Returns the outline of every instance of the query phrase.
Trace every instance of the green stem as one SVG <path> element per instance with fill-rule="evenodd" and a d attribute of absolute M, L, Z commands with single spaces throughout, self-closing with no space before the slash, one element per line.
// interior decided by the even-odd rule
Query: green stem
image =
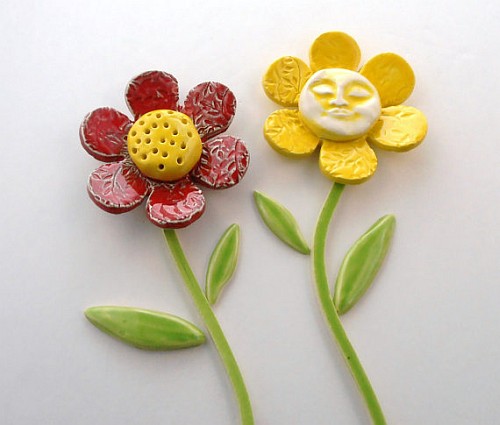
<path fill-rule="evenodd" d="M 319 217 L 316 228 L 314 237 L 313 254 L 313 265 L 315 282 L 318 296 L 324 315 L 355 381 L 364 399 L 374 425 L 385 425 L 386 421 L 375 393 L 354 349 L 349 340 L 341 322 L 333 302 L 329 287 L 325 262 L 325 247 L 329 224 L 344 188 L 343 184 L 335 183 L 332 188 L 325 202 Z"/>
<path fill-rule="evenodd" d="M 180 273 L 191 296 L 214 342 L 231 382 L 239 404 L 242 425 L 253 425 L 254 421 L 249 396 L 240 370 L 226 338 L 194 274 L 190 267 L 176 234 L 173 229 L 165 229 L 164 234 Z"/>

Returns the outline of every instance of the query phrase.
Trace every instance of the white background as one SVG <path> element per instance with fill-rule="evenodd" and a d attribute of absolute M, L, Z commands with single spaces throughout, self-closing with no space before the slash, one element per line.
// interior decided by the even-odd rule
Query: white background
<path fill-rule="evenodd" d="M 237 274 L 215 309 L 240 364 L 252 399 L 257 424 L 290 425 L 369 424 L 369 418 L 319 312 L 311 279 L 309 259 L 284 246 L 263 226 L 252 202 L 252 190 L 259 189 L 282 202 L 295 214 L 309 240 L 330 183 L 318 172 L 317 157 L 294 162 L 273 152 L 262 137 L 262 122 L 277 107 L 264 96 L 259 80 L 269 64 L 283 54 L 307 58 L 309 45 L 321 32 L 345 30 L 358 41 L 365 61 L 378 52 L 395 51 L 411 62 L 417 77 L 416 89 L 407 103 L 427 113 L 430 131 L 422 147 L 405 154 L 379 152 L 379 170 L 368 183 L 345 189 L 329 238 L 327 256 L 332 280 L 346 250 L 381 214 L 396 213 L 399 223 L 390 253 L 372 289 L 343 320 L 381 402 L 390 424 L 500 424 L 500 274 L 498 265 L 500 148 L 498 99 L 500 8 L 495 1 L 286 1 L 182 1 L 19 1 L 4 2 L 0 16 L 1 93 L 0 242 L 0 424 L 5 425 L 239 424 L 238 413 L 232 391 L 212 344 L 179 352 L 151 353 L 134 349 L 104 335 L 87 322 L 82 313 L 87 306 L 108 304 L 131 305 L 171 312 L 203 326 L 170 257 L 160 231 L 147 221 L 142 207 L 121 217 L 104 213 L 91 203 L 85 191 L 87 175 L 100 164 L 82 150 L 77 131 L 84 115 L 99 106 L 110 106 L 126 112 L 123 90 L 130 77 L 155 68 L 175 74 L 181 84 L 181 97 L 198 82 L 210 80 L 225 82 L 237 95 L 239 109 L 229 133 L 245 138 L 251 152 L 251 168 L 241 185 L 224 192 L 206 192 L 208 207 L 202 219 L 178 234 L 197 274 L 202 279 L 211 249 L 226 227 L 236 221 L 242 226 L 241 258 Z"/>

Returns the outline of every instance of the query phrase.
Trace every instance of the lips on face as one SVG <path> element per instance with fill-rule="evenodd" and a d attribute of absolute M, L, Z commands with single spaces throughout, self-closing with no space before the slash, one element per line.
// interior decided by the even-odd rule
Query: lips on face
<path fill-rule="evenodd" d="M 356 72 L 338 68 L 331 68 L 318 71 L 308 80 L 301 92 L 299 103 L 300 115 L 305 123 L 318 137 L 335 141 L 345 141 L 357 139 L 367 133 L 380 117 L 381 109 L 380 99 L 376 89 L 365 77 Z"/>

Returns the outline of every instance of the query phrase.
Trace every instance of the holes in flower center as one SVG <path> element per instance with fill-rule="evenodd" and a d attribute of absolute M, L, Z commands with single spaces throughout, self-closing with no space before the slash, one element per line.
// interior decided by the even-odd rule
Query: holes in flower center
<path fill-rule="evenodd" d="M 129 130 L 126 141 L 131 160 L 136 164 L 141 172 L 147 177 L 161 181 L 174 181 L 187 175 L 199 159 L 201 141 L 191 119 L 180 112 L 167 110 L 157 110 L 148 112 L 142 117 L 138 117 L 136 122 Z"/>

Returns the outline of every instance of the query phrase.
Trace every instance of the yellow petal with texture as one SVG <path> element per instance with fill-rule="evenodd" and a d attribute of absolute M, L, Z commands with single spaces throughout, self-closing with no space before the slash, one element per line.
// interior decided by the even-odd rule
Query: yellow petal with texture
<path fill-rule="evenodd" d="M 299 116 L 298 110 L 281 109 L 274 112 L 267 118 L 264 127 L 264 136 L 271 146 L 280 153 L 289 156 L 305 156 L 311 154 L 315 150 L 319 143 L 319 138 L 306 128 Z"/>
<path fill-rule="evenodd" d="M 313 71 L 329 68 L 343 68 L 351 70 L 356 70 L 360 62 L 361 54 L 359 47 L 355 40 L 348 35 L 342 32 L 328 32 L 320 35 L 313 43 L 310 50 L 310 64 Z"/>
<path fill-rule="evenodd" d="M 360 71 L 376 88 L 380 96 L 382 107 L 398 105 L 405 101 L 411 94 L 415 85 L 415 76 L 413 71 L 409 64 L 401 57 L 393 53 L 384 53 L 376 56 L 371 59 L 364 65 Z"/>
<path fill-rule="evenodd" d="M 377 165 L 377 157 L 364 138 L 349 142 L 340 142 L 324 141 L 321 149 L 319 163 L 321 171 L 329 178 L 339 183 L 348 184 L 357 184 L 362 183 L 369 179 L 375 172 Z"/>
<path fill-rule="evenodd" d="M 312 74 L 310 68 L 300 59 L 290 56 L 285 56 L 275 61 L 268 69 L 263 78 L 263 83 L 264 91 L 270 99 L 283 106 L 297 106 L 298 104 L 300 93 L 307 80 Z"/>
<path fill-rule="evenodd" d="M 425 115 L 416 108 L 402 105 L 382 109 L 382 113 L 380 119 L 370 131 L 368 135 L 368 141 L 383 149 L 402 152 L 412 149 L 419 145 L 425 137 L 427 130 L 427 121 Z"/>

